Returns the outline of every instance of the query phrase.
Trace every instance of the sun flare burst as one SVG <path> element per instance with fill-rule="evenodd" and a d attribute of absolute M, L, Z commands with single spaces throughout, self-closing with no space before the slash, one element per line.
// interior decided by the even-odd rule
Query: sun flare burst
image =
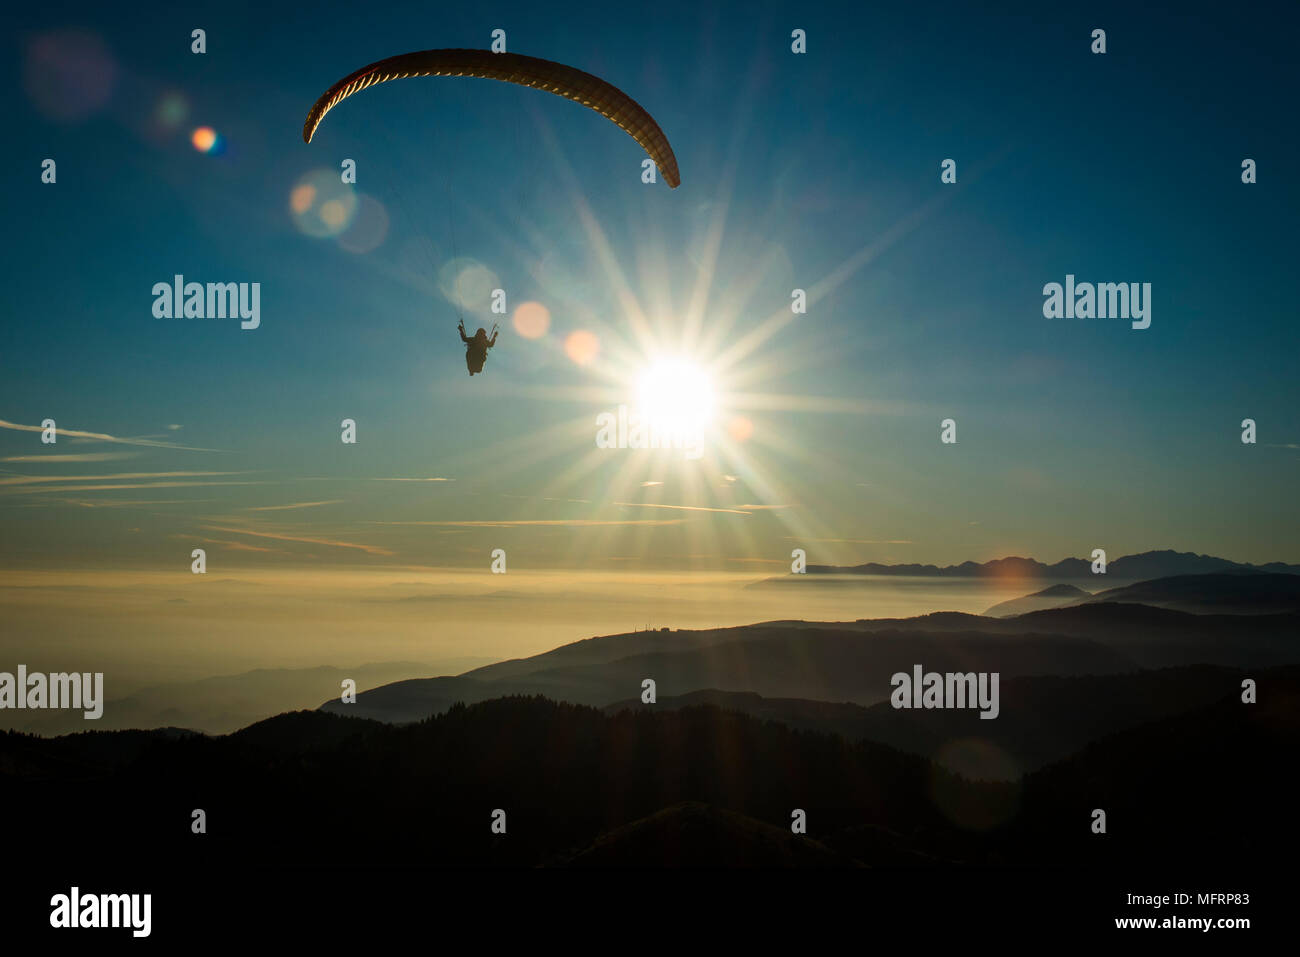
<path fill-rule="evenodd" d="M 681 239 L 669 240 L 672 223 L 650 214 L 630 224 L 607 217 L 576 189 L 555 197 L 529 194 L 528 215 L 494 224 L 511 256 L 492 265 L 492 277 L 524 274 L 530 286 L 527 300 L 517 310 L 507 343 L 517 376 L 489 378 L 493 397 L 533 408 L 550 405 L 546 420 L 520 429 L 503 428 L 487 446 L 441 459 L 438 467 L 510 482 L 536 476 L 530 497 L 564 506 L 574 517 L 638 521 L 635 533 L 614 525 L 576 539 L 569 559 L 580 565 L 602 554 L 678 557 L 688 562 L 777 560 L 795 542 L 842 539 L 807 503 L 829 485 L 852 487 L 861 479 L 824 451 L 828 426 L 891 409 L 889 403 L 840 393 L 821 377 L 828 349 L 862 348 L 857 332 L 845 339 L 843 326 L 812 323 L 788 298 L 796 283 L 790 249 L 730 214 L 726 181 L 722 200 L 701 208 Z M 826 299 L 928 213 L 924 209 L 828 269 L 802 279 L 808 308 Z M 554 232 L 537 229 L 535 221 L 549 216 L 579 228 L 581 244 L 557 244 Z M 489 321 L 487 292 L 456 303 Z M 855 555 L 832 544 L 821 550 L 828 560 L 851 565 Z M 440 401 L 459 396 L 457 383 L 434 386 Z M 412 274 L 412 286 L 423 287 L 424 277 Z"/>
<path fill-rule="evenodd" d="M 711 425 L 714 412 L 714 390 L 710 375 L 696 363 L 683 357 L 657 360 L 641 374 L 637 383 L 636 396 L 639 412 L 651 427 L 672 435 L 700 435 Z"/>

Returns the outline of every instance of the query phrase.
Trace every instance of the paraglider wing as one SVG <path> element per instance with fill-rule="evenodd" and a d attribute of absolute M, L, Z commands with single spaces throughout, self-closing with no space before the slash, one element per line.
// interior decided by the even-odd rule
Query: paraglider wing
<path fill-rule="evenodd" d="M 309 143 L 326 113 L 344 99 L 370 86 L 395 79 L 429 76 L 464 76 L 491 79 L 533 87 L 573 100 L 601 114 L 629 133 L 653 160 L 671 188 L 676 188 L 680 182 L 676 159 L 667 138 L 653 118 L 626 94 L 598 77 L 564 65 L 524 55 L 467 49 L 446 49 L 415 52 L 387 58 L 360 69 L 334 84 L 311 108 L 303 129 L 304 142 Z"/>

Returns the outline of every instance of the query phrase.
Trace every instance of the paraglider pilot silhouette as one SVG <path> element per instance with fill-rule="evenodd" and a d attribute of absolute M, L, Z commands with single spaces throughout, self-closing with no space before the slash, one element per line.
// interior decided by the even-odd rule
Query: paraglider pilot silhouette
<path fill-rule="evenodd" d="M 463 320 L 457 324 L 461 340 L 467 344 L 466 357 L 467 368 L 471 376 L 481 372 L 487 356 L 488 350 L 496 344 L 498 330 L 495 325 L 490 339 L 484 329 L 480 327 L 472 337 L 466 337 Z"/>

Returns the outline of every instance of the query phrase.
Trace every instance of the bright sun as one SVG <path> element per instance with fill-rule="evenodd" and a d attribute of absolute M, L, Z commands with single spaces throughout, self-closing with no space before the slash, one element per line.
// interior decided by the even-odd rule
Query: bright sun
<path fill-rule="evenodd" d="M 670 434 L 687 435 L 700 433 L 711 423 L 714 410 L 714 397 L 713 386 L 707 373 L 695 363 L 681 359 L 669 359 L 656 362 L 642 374 L 638 382 L 637 396 L 640 413 L 651 426 Z"/>

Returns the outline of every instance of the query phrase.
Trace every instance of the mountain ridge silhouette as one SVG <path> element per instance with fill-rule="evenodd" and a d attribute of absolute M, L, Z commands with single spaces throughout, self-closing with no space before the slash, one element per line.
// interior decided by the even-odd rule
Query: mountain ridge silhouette
<path fill-rule="evenodd" d="M 459 701 L 469 703 L 508 695 L 539 695 L 599 707 L 640 695 L 644 679 L 654 678 L 659 695 L 677 695 L 708 688 L 757 693 L 765 697 L 852 702 L 866 707 L 889 697 L 891 675 L 919 663 L 934 671 L 997 671 L 1004 679 L 1028 675 L 1093 675 L 1200 664 L 1234 667 L 1278 665 L 1295 659 L 1300 610 L 1248 615 L 1200 614 L 1130 602 L 1090 601 L 1001 619 L 946 611 L 907 619 L 861 619 L 854 622 L 773 622 L 704 631 L 639 632 L 585 639 L 527 658 L 497 663 L 454 676 L 406 680 L 368 690 L 349 705 L 333 699 L 320 705 L 322 710 L 402 723 L 420 720 Z M 1232 608 L 1231 597 L 1247 585 L 1252 604 L 1271 586 L 1282 582 L 1282 598 L 1299 593 L 1300 577 L 1278 575 L 1208 576 L 1201 587 L 1221 589 L 1220 608 Z"/>
<path fill-rule="evenodd" d="M 955 565 L 866 563 L 853 566 L 808 564 L 804 573 L 769 577 L 746 587 L 766 587 L 776 584 L 794 584 L 823 576 L 901 576 L 912 577 L 1022 579 L 1028 580 L 1049 579 L 1085 580 L 1095 581 L 1103 576 L 1093 574 L 1091 560 L 1067 558 L 1055 563 L 1046 563 L 1030 558 L 1009 556 L 982 562 L 966 561 Z M 1189 552 L 1181 552 L 1167 549 L 1150 551 L 1119 557 L 1107 563 L 1105 577 L 1114 580 L 1137 581 L 1181 575 L 1235 572 L 1246 573 L 1272 573 L 1300 575 L 1300 565 L 1275 562 L 1258 565 Z"/>
<path fill-rule="evenodd" d="M 154 867 L 222 873 L 269 865 L 442 867 L 647 866 L 697 864 L 1065 867 L 1141 868 L 1155 858 L 1169 866 L 1230 867 L 1248 854 L 1284 859 L 1297 848 L 1290 784 L 1293 747 L 1300 728 L 1300 665 L 1256 671 L 1260 704 L 1244 704 L 1232 683 L 1209 705 L 1103 736 L 1066 758 L 1010 782 L 976 782 L 888 746 L 793 728 L 709 705 L 613 714 L 538 697 L 494 699 L 401 727 L 315 711 L 287 713 L 221 738 L 163 732 L 89 732 L 50 740 L 11 732 L 0 733 L 0 801 L 12 826 L 6 842 L 15 859 L 148 859 Z M 712 846 L 665 846 L 661 822 L 692 819 L 712 828 Z M 1095 807 L 1106 808 L 1111 826 L 1106 836 L 1091 834 L 1088 817 Z M 788 829 L 795 808 L 808 815 L 807 849 Z M 207 811 L 208 833 L 192 835 L 189 815 L 196 806 Z M 490 831 L 493 808 L 507 813 L 507 834 Z"/>

